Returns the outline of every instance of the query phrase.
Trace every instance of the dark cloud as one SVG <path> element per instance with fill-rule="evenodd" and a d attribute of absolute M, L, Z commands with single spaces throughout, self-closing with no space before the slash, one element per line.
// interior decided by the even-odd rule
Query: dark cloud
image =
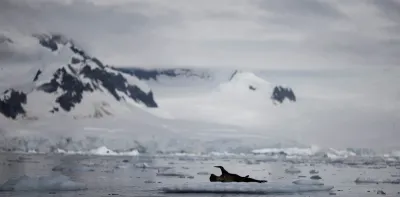
<path fill-rule="evenodd" d="M 398 0 L 373 0 L 373 4 L 377 6 L 377 7 L 380 11 L 382 15 L 387 17 L 392 20 L 392 21 L 397 23 L 400 24 L 400 1 Z"/>
<path fill-rule="evenodd" d="M 298 18 L 309 17 L 335 18 L 345 17 L 339 10 L 332 6 L 328 1 L 311 0 L 263 0 L 259 2 L 259 6 L 264 9 L 268 12 L 277 14 L 281 16 L 289 16 Z"/>

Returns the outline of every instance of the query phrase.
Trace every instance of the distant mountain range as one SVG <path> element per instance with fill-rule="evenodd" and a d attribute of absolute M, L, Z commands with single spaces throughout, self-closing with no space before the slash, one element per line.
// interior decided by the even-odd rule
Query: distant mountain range
<path fill-rule="evenodd" d="M 32 35 L 37 41 L 38 46 L 45 48 L 56 57 L 63 53 L 63 57 L 67 56 L 68 61 L 55 65 L 48 65 L 42 68 L 38 68 L 26 76 L 32 79 L 33 88 L 29 91 L 22 91 L 13 87 L 6 89 L 0 97 L 0 113 L 6 117 L 12 119 L 25 118 L 33 118 L 37 119 L 46 114 L 68 113 L 74 111 L 74 116 L 98 118 L 107 115 L 113 115 L 119 108 L 129 108 L 136 105 L 152 108 L 156 108 L 159 106 L 152 91 L 146 82 L 152 80 L 157 81 L 160 77 L 177 78 L 192 77 L 206 80 L 212 77 L 211 73 L 197 71 L 194 69 L 180 68 L 172 69 L 147 69 L 135 67 L 131 68 L 117 68 L 104 64 L 97 58 L 91 55 L 81 48 L 76 45 L 71 39 L 59 34 L 37 34 Z M 278 85 L 274 85 L 270 98 L 275 102 L 282 103 L 286 100 L 292 101 L 296 101 L 296 96 L 291 88 Z M 17 44 L 12 39 L 2 36 L 0 39 L 0 45 L 4 44 L 11 45 Z M 258 91 L 256 85 L 246 82 L 250 91 Z M 235 71 L 230 80 L 236 76 L 239 72 Z"/>

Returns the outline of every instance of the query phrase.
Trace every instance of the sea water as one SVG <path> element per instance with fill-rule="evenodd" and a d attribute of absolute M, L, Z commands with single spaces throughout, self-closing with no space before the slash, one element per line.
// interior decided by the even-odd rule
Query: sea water
<path fill-rule="evenodd" d="M 269 194 L 269 196 L 329 196 L 333 195 L 342 196 L 377 196 L 378 191 L 383 191 L 388 196 L 400 196 L 400 184 L 359 184 L 354 181 L 360 177 L 375 179 L 395 179 L 400 172 L 395 166 L 386 166 L 381 164 L 377 166 L 365 165 L 349 165 L 340 163 L 312 162 L 303 161 L 299 162 L 279 161 L 258 161 L 250 162 L 246 159 L 240 158 L 218 157 L 174 156 L 153 156 L 149 155 L 133 156 L 110 156 L 46 154 L 27 154 L 1 153 L 0 158 L 0 185 L 11 179 L 25 176 L 33 178 L 38 177 L 68 177 L 68 181 L 85 184 L 86 188 L 81 190 L 73 191 L 60 191 L 56 189 L 50 189 L 23 191 L 6 191 L 0 192 L 0 196 L 25 197 L 58 196 L 62 197 L 83 196 L 178 196 L 221 196 L 221 194 L 205 193 L 197 194 L 193 193 L 179 194 L 164 193 L 161 188 L 170 187 L 178 187 L 185 184 L 196 185 L 209 185 L 209 173 L 220 175 L 220 170 L 212 166 L 222 165 L 230 172 L 244 176 L 248 175 L 253 178 L 269 180 L 267 185 L 291 185 L 294 180 L 311 180 L 310 177 L 317 174 L 310 174 L 310 170 L 316 170 L 322 179 L 317 181 L 335 187 L 329 191 L 277 194 Z M 300 169 L 298 173 L 289 173 L 285 170 L 293 168 Z M 241 193 L 234 196 L 247 196 L 251 195 Z M 252 196 L 266 196 L 260 194 Z M 302 181 L 307 183 L 311 181 Z M 233 194 L 225 194 L 230 196 Z"/>

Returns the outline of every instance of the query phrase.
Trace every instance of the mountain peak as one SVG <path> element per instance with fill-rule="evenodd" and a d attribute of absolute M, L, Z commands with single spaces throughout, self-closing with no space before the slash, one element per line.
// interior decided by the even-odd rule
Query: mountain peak
<path fill-rule="evenodd" d="M 0 34 L 0 44 L 7 43 L 5 44 L 10 44 L 14 43 L 13 40 L 4 35 Z"/>
<path fill-rule="evenodd" d="M 51 51 L 55 51 L 59 50 L 61 46 L 65 46 L 67 43 L 72 42 L 71 40 L 64 36 L 60 34 L 33 34 L 32 36 L 38 39 L 40 44 L 45 47 L 51 50 Z"/>
<path fill-rule="evenodd" d="M 236 69 L 231 75 L 228 82 L 221 84 L 219 88 L 223 91 L 235 92 L 239 92 L 241 94 L 245 94 L 245 92 L 256 92 L 264 94 L 271 94 L 270 98 L 275 102 L 283 103 L 285 99 L 294 102 L 296 101 L 296 97 L 292 89 L 288 87 L 285 87 L 281 85 L 275 85 L 270 83 L 252 72 L 241 71 Z"/>
<path fill-rule="evenodd" d="M 32 36 L 37 38 L 40 45 L 59 55 L 59 51 L 69 50 L 69 61 L 60 64 L 52 65 L 47 65 L 42 68 L 37 68 L 31 77 L 35 88 L 30 92 L 22 92 L 9 88 L 0 99 L 0 112 L 7 117 L 15 119 L 19 115 L 23 115 L 35 114 L 39 111 L 45 110 L 46 113 L 67 112 L 78 109 L 82 116 L 91 116 L 99 111 L 97 103 L 102 103 L 100 107 L 110 115 L 113 107 L 111 103 L 118 105 L 127 105 L 134 104 L 143 105 L 151 108 L 158 107 L 151 90 L 146 84 L 135 77 L 123 73 L 113 68 L 103 64 L 99 59 L 90 56 L 83 50 L 78 47 L 69 39 L 64 36 L 57 34 L 36 34 Z M 91 98 L 94 94 L 98 95 L 97 98 Z M 34 105 L 43 105 L 42 107 L 32 106 Z M 81 106 L 84 103 L 90 106 Z M 45 103 L 44 98 L 47 99 Z"/>

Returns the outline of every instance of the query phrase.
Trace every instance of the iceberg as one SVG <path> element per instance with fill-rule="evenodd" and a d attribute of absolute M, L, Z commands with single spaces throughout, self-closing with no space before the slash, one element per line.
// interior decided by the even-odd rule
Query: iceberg
<path fill-rule="evenodd" d="M 57 149 L 56 151 L 57 153 L 73 155 L 90 155 L 109 156 L 137 156 L 140 154 L 136 149 L 125 152 L 117 152 L 110 149 L 105 146 L 102 146 L 88 151 L 66 151 L 62 149 Z"/>
<path fill-rule="evenodd" d="M 290 193 L 308 192 L 319 191 L 328 191 L 334 188 L 333 186 L 317 185 L 310 185 L 280 184 L 275 184 L 267 183 L 269 184 L 251 183 L 203 183 L 201 184 L 185 184 L 181 185 L 169 186 L 161 188 L 162 191 L 166 193 L 215 193 L 254 194 L 267 194 Z"/>
<path fill-rule="evenodd" d="M 68 177 L 63 175 L 52 176 L 30 177 L 25 175 L 20 177 L 10 179 L 0 186 L 0 191 L 72 191 L 83 190 L 87 189 L 86 184 L 81 183 L 73 181 Z"/>

